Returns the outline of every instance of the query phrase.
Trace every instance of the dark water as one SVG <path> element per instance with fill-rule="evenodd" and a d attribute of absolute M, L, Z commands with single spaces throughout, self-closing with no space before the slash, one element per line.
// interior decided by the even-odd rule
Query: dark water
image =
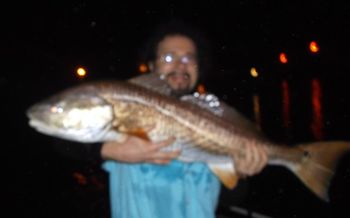
<path fill-rule="evenodd" d="M 30 82 L 18 80 L 3 80 L 2 85 L 5 102 L 2 106 L 4 113 L 3 126 L 6 130 L 3 136 L 7 139 L 3 146 L 2 159 L 5 160 L 2 179 L 5 183 L 2 189 L 5 197 L 3 207 L 16 217 L 109 217 L 109 205 L 107 179 L 105 172 L 101 170 L 100 163 L 72 159 L 57 152 L 53 147 L 53 139 L 37 133 L 28 127 L 24 111 L 30 104 L 63 87 L 53 83 L 42 83 L 39 78 Z M 217 76 L 217 80 L 211 80 L 212 85 L 208 87 L 229 103 L 234 106 L 250 119 L 255 121 L 270 139 L 277 142 L 292 145 L 302 142 L 325 140 L 350 140 L 348 124 L 350 120 L 350 106 L 348 102 L 347 83 L 346 79 L 326 77 L 313 77 L 300 79 L 286 78 L 271 80 L 235 79 L 225 80 Z M 345 217 L 338 215 L 343 212 L 349 215 L 347 208 L 349 200 L 350 168 L 349 158 L 345 156 L 341 161 L 329 189 L 330 202 L 325 202 L 317 198 L 299 182 L 297 178 L 284 168 L 276 167 L 267 167 L 261 174 L 241 181 L 237 189 L 230 191 L 223 188 L 218 209 L 218 215 L 225 217 L 246 217 L 236 210 L 249 215 L 261 215 L 272 217 Z"/>

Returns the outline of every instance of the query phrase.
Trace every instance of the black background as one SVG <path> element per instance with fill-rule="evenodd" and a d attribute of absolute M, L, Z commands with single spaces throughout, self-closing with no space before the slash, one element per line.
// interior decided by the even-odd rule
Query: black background
<path fill-rule="evenodd" d="M 238 109 L 249 118 L 254 120 L 252 95 L 258 95 L 261 103 L 262 130 L 274 141 L 291 144 L 316 140 L 311 131 L 312 109 L 310 93 L 312 79 L 318 79 L 322 87 L 323 140 L 349 139 L 350 106 L 348 93 L 349 75 L 349 21 L 350 8 L 340 1 L 203 1 L 199 2 L 163 1 L 157 3 L 148 1 L 83 1 L 59 1 L 2 3 L 1 33 L 4 38 L 1 48 L 2 66 L 0 76 L 2 123 L 2 157 L 4 169 L 2 178 L 3 206 L 11 213 L 10 217 L 109 217 L 107 177 L 98 164 L 75 160 L 57 153 L 53 147 L 54 139 L 37 133 L 28 127 L 25 111 L 31 104 L 66 87 L 91 80 L 104 79 L 125 79 L 138 74 L 139 60 L 137 54 L 145 39 L 160 21 L 178 17 L 200 28 L 212 42 L 214 62 L 214 70 L 204 82 L 207 88 Z M 239 216 L 229 208 L 233 205 L 272 217 L 340 217 L 341 212 L 349 214 L 346 207 L 349 200 L 349 161 L 346 156 L 341 162 L 330 188 L 331 201 L 326 204 L 308 192 L 294 176 L 284 169 L 269 166 L 259 175 L 244 180 L 236 191 L 223 190 L 217 214 L 227 217 Z M 283 80 L 288 81 L 290 91 L 291 119 L 288 128 L 283 125 L 281 84 Z M 311 54 L 308 50 L 308 43 L 315 39 L 320 46 L 319 54 Z M 75 76 L 77 66 L 85 66 L 89 72 L 83 80 Z M 278 59 L 279 52 L 287 52 L 289 62 L 284 66 Z M 249 76 L 250 67 L 256 67 L 261 75 L 257 79 Z"/>

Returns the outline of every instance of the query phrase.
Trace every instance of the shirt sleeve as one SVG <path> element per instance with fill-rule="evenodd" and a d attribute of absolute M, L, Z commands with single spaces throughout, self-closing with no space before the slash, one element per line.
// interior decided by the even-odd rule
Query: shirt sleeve
<path fill-rule="evenodd" d="M 54 139 L 53 143 L 53 147 L 55 151 L 64 157 L 71 159 L 87 161 L 96 162 L 102 162 L 103 160 L 101 154 L 102 143 L 81 143 L 69 141 L 58 139 Z"/>

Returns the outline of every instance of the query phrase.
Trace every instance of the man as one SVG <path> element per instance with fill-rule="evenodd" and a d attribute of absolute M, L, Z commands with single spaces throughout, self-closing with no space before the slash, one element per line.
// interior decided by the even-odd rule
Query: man
<path fill-rule="evenodd" d="M 175 160 L 181 151 L 163 151 L 162 149 L 171 144 L 174 139 L 170 139 L 160 142 L 154 143 L 132 136 L 128 136 L 117 142 L 108 142 L 103 144 L 101 148 L 101 155 L 103 159 L 107 160 L 104 165 L 105 170 L 109 172 L 110 182 L 111 209 L 113 218 L 148 218 L 167 217 L 186 218 L 191 217 L 214 218 L 220 189 L 220 182 L 204 163 L 185 163 Z M 194 38 L 185 27 L 178 23 L 168 24 L 158 34 L 151 46 L 153 52 L 149 57 L 149 69 L 164 79 L 171 88 L 173 96 L 180 97 L 194 91 L 203 68 L 201 64 L 199 50 L 201 49 Z M 243 157 L 234 157 L 235 167 L 238 173 L 245 175 L 252 175 L 259 172 L 266 165 L 267 159 L 265 151 L 254 145 L 249 145 L 247 155 Z"/>

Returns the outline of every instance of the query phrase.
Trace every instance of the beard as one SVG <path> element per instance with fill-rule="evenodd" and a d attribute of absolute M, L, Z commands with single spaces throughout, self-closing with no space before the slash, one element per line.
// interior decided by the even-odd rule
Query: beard
<path fill-rule="evenodd" d="M 175 97 L 180 97 L 186 94 L 188 94 L 192 91 L 191 82 L 191 78 L 190 74 L 186 72 L 182 73 L 175 72 L 171 72 L 165 75 L 165 79 L 169 85 L 171 89 L 171 95 Z M 177 79 L 178 81 L 180 76 L 180 82 L 176 81 Z"/>
<path fill-rule="evenodd" d="M 191 89 L 187 88 L 186 89 L 185 88 L 181 89 L 172 89 L 170 94 L 172 94 L 170 95 L 178 98 L 182 96 L 190 93 L 191 91 Z"/>

